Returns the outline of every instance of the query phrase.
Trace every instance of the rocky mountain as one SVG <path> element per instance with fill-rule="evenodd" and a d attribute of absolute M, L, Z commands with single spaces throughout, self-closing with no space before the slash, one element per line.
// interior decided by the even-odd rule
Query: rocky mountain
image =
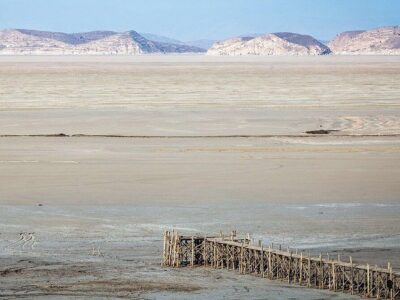
<path fill-rule="evenodd" d="M 400 26 L 394 26 L 392 27 L 383 27 L 367 31 L 352 31 L 344 32 L 336 36 L 329 44 L 330 49 L 336 54 L 366 54 L 389 55 L 400 55 Z"/>
<path fill-rule="evenodd" d="M 179 44 L 160 42 L 154 41 L 147 39 L 135 31 L 130 31 L 121 33 L 109 31 L 98 31 L 72 34 L 20 29 L 8 29 L 4 30 L 0 30 L 0 54 L 19 55 L 28 55 L 32 54 L 41 55 L 133 55 L 157 53 L 200 53 L 206 51 L 200 48 L 183 44 Z"/>
<path fill-rule="evenodd" d="M 280 33 L 272 33 L 255 37 L 239 37 L 215 43 L 207 52 L 208 55 L 227 55 L 231 56 L 242 55 L 258 55 L 262 56 L 277 55 L 300 55 L 323 55 L 328 54 L 331 52 L 329 48 L 309 35 L 304 35 L 286 32 Z"/>

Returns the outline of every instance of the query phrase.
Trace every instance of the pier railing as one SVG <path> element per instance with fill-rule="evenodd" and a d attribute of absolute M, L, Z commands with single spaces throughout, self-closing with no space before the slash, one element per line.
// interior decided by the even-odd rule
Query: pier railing
<path fill-rule="evenodd" d="M 384 268 L 367 265 L 360 265 L 353 262 L 351 256 L 348 262 L 344 262 L 340 258 L 334 259 L 325 256 L 313 257 L 309 254 L 303 254 L 302 252 L 278 249 L 274 249 L 273 244 L 266 247 L 260 242 L 255 245 L 249 237 L 239 238 L 234 231 L 230 236 L 183 236 L 175 232 L 166 231 L 164 235 L 162 265 L 171 267 L 200 266 L 237 271 L 241 274 L 249 274 L 274 280 L 280 280 L 292 284 L 313 288 L 324 289 L 372 298 L 383 299 L 400 299 L 400 274 L 394 272 L 390 264 Z"/>

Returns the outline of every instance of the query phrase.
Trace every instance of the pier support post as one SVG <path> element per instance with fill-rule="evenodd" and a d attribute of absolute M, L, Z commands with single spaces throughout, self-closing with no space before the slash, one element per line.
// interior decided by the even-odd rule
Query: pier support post
<path fill-rule="evenodd" d="M 203 245 L 204 243 L 203 248 L 203 256 L 204 266 L 207 266 L 207 258 L 208 260 L 207 255 L 207 238 L 208 237 L 204 236 Z"/>
<path fill-rule="evenodd" d="M 191 267 L 194 267 L 195 251 L 195 240 L 193 236 L 192 235 L 191 242 Z"/>
<path fill-rule="evenodd" d="M 310 252 L 308 255 L 308 268 L 307 272 L 308 270 L 307 286 L 310 287 L 311 287 L 311 261 Z"/>
<path fill-rule="evenodd" d="M 260 246 L 261 248 L 261 256 L 260 269 L 260 273 L 263 279 L 265 277 L 264 264 L 264 251 L 262 242 Z"/>
<path fill-rule="evenodd" d="M 243 265 L 244 250 L 244 246 L 242 241 L 241 246 L 240 258 L 239 265 L 239 272 L 242 274 L 244 274 Z"/>
<path fill-rule="evenodd" d="M 365 296 L 369 297 L 370 295 L 370 268 L 368 263 L 367 266 L 367 295 Z"/>
<path fill-rule="evenodd" d="M 302 285 L 303 271 L 303 255 L 302 251 L 300 255 L 300 259 L 299 274 L 300 272 L 299 277 L 299 284 Z"/>
<path fill-rule="evenodd" d="M 389 274 L 389 278 L 391 285 L 389 288 L 390 298 L 392 300 L 394 300 L 394 292 L 395 284 L 394 280 L 393 271 L 391 266 L 389 262 L 388 264 Z"/>
<path fill-rule="evenodd" d="M 164 231 L 163 236 L 163 248 L 162 259 L 161 266 L 165 266 L 166 260 L 166 237 L 167 231 Z"/>
<path fill-rule="evenodd" d="M 324 277 L 322 258 L 322 253 L 320 253 L 319 260 L 319 264 L 318 268 L 319 272 L 318 273 L 319 277 L 318 275 L 319 280 L 318 285 L 320 289 L 323 289 L 324 287 L 323 281 Z"/>
<path fill-rule="evenodd" d="M 271 246 L 269 246 L 268 255 L 268 267 L 269 275 L 269 279 L 273 279 L 272 261 L 272 257 Z"/>
<path fill-rule="evenodd" d="M 350 291 L 353 296 L 354 293 L 354 274 L 353 261 L 351 255 L 350 258 L 351 271 L 350 278 Z"/>
<path fill-rule="evenodd" d="M 288 269 L 288 282 L 290 285 L 291 281 L 292 265 L 292 254 L 289 250 L 289 254 Z"/>
<path fill-rule="evenodd" d="M 334 262 L 332 262 L 332 280 L 333 290 L 336 291 L 337 286 L 336 271 L 336 267 Z"/>

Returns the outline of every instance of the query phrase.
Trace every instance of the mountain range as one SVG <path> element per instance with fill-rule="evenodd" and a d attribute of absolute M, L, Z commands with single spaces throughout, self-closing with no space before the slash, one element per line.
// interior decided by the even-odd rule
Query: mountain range
<path fill-rule="evenodd" d="M 271 33 L 237 37 L 221 41 L 205 40 L 189 41 L 185 42 L 149 33 L 139 33 L 135 31 L 118 32 L 110 31 L 97 31 L 78 33 L 68 33 L 43 31 L 23 29 L 8 29 L 0 30 L 0 55 L 128 55 L 186 53 L 206 53 L 210 55 L 226 55 L 230 56 L 245 55 L 258 55 L 262 56 L 277 55 L 362 55 L 366 54 L 383 55 L 400 55 L 400 26 L 376 28 L 371 30 L 349 31 L 338 34 L 333 40 L 326 43 L 320 41 L 309 35 L 287 32 Z"/>
<path fill-rule="evenodd" d="M 182 44 L 163 42 L 150 40 L 135 31 L 129 31 L 120 33 L 111 31 L 97 31 L 81 33 L 75 33 L 69 34 L 65 33 L 20 29 L 8 29 L 0 31 L 0 54 L 25 55 L 33 54 L 40 55 L 50 54 L 53 55 L 134 55 L 158 53 L 162 54 L 171 53 L 202 53 L 207 51 L 198 47 Z"/>
<path fill-rule="evenodd" d="M 207 52 L 208 55 L 227 55 L 231 56 L 244 55 L 259 55 L 263 56 L 274 55 L 325 55 L 329 54 L 338 55 L 400 55 L 400 26 L 393 26 L 391 27 L 383 27 L 366 31 L 351 31 L 342 33 L 338 35 L 331 41 L 325 44 L 308 35 L 284 32 L 256 36 L 235 38 L 215 43 Z"/>

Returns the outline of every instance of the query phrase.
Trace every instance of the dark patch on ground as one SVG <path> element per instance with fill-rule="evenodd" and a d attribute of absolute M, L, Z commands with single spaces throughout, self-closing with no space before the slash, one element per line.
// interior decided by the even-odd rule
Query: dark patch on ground
<path fill-rule="evenodd" d="M 338 130 L 332 130 L 318 129 L 320 130 L 316 130 L 306 131 L 307 134 L 331 134 L 329 133 L 340 131 Z"/>

